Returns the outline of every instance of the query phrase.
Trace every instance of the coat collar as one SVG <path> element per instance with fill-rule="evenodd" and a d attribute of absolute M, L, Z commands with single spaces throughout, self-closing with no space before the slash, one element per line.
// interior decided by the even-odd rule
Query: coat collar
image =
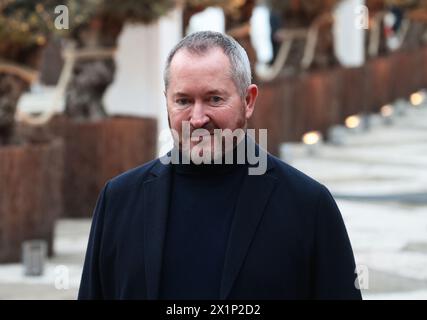
<path fill-rule="evenodd" d="M 274 167 L 271 157 L 267 155 L 267 171 L 262 175 L 247 175 L 244 180 L 239 198 L 236 205 L 236 211 L 232 223 L 226 250 L 223 272 L 220 289 L 220 299 L 227 299 L 241 267 L 264 211 L 265 207 L 277 181 L 271 173 Z M 145 268 L 148 299 L 159 299 L 162 260 L 169 208 L 172 171 L 171 165 L 166 165 L 159 159 L 150 171 L 150 177 L 144 184 L 144 212 L 145 216 L 144 229 L 144 242 Z M 267 152 L 255 145 L 257 152 Z"/>

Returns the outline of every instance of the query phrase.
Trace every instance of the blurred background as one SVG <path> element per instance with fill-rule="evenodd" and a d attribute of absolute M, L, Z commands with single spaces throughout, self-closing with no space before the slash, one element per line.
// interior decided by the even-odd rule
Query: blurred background
<path fill-rule="evenodd" d="M 268 151 L 323 183 L 331 190 L 342 212 L 354 250 L 361 289 L 365 299 L 427 299 L 427 90 L 427 0 L 179 0 L 91 0 L 87 1 L 59 0 L 34 1 L 20 0 L 0 0 L 0 299 L 76 299 L 93 210 L 99 192 L 109 178 L 166 153 L 172 145 L 163 92 L 163 67 L 169 50 L 186 34 L 202 30 L 214 30 L 232 35 L 247 50 L 253 72 L 253 80 L 261 89 L 250 128 L 268 128 Z"/>

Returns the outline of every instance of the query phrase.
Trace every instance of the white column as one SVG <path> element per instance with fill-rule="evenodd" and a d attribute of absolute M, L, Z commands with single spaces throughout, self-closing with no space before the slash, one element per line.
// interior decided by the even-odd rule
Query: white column
<path fill-rule="evenodd" d="M 193 15 L 190 20 L 188 26 L 186 30 L 186 35 L 194 32 L 203 31 L 214 31 L 224 33 L 225 31 L 225 19 L 224 14 L 222 9 L 218 7 L 209 7 L 204 10 Z"/>
<path fill-rule="evenodd" d="M 158 136 L 168 128 L 166 104 L 164 96 L 163 69 L 168 51 L 181 39 L 181 27 L 182 13 L 181 9 L 177 8 L 151 25 L 133 24 L 126 24 L 118 40 L 118 47 L 115 58 L 116 64 L 116 71 L 114 81 L 107 90 L 104 99 L 107 112 L 113 115 L 131 115 L 145 117 L 153 117 L 158 119 Z M 167 148 L 162 141 L 158 141 L 158 153 L 163 149 Z"/>
<path fill-rule="evenodd" d="M 118 47 L 115 58 L 116 65 L 116 69 L 114 81 L 107 90 L 104 96 L 105 105 L 108 113 L 113 114 L 156 117 L 158 112 L 159 106 L 156 98 L 158 89 L 157 85 L 159 76 L 157 68 L 159 54 L 158 27 L 156 23 L 147 26 L 139 24 L 126 24 L 118 40 Z"/>
<path fill-rule="evenodd" d="M 164 94 L 163 72 L 167 56 L 174 45 L 180 41 L 183 36 L 182 33 L 182 9 L 179 7 L 168 15 L 160 19 L 159 24 L 159 35 L 160 45 L 159 58 L 161 62 L 158 66 L 158 72 L 161 76 L 158 85 L 161 89 L 159 99 L 161 106 L 158 115 L 158 130 L 159 134 L 158 139 L 158 155 L 161 156 L 171 149 L 173 145 L 172 138 L 169 130 L 166 100 Z"/>
<path fill-rule="evenodd" d="M 345 0 L 338 5 L 335 12 L 334 37 L 335 50 L 338 60 L 345 66 L 359 66 L 363 64 L 365 60 L 364 56 L 365 48 L 364 49 L 365 30 L 358 25 L 361 19 L 360 15 L 363 10 L 360 10 L 366 1 L 363 0 Z"/>
<path fill-rule="evenodd" d="M 257 63 L 265 64 L 272 59 L 273 51 L 272 44 L 270 38 L 271 28 L 269 19 L 270 15 L 269 9 L 264 5 L 257 5 L 254 9 L 250 22 L 251 26 L 250 33 L 251 37 L 251 41 L 257 53 Z"/>

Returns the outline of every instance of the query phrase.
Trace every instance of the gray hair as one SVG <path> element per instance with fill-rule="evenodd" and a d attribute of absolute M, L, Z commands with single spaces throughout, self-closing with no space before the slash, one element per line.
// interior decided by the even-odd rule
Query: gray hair
<path fill-rule="evenodd" d="M 164 73 L 164 78 L 165 90 L 167 90 L 169 84 L 170 70 L 171 62 L 174 56 L 179 50 L 184 48 L 193 53 L 201 55 L 214 48 L 221 48 L 225 54 L 229 59 L 231 67 L 231 76 L 241 97 L 244 99 L 246 95 L 247 88 L 251 83 L 251 72 L 250 63 L 246 52 L 240 44 L 230 36 L 218 32 L 206 31 L 191 33 L 185 37 L 172 49 L 167 58 Z"/>

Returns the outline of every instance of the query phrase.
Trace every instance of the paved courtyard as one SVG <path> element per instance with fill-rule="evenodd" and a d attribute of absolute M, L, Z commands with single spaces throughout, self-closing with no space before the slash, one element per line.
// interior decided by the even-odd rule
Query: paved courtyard
<path fill-rule="evenodd" d="M 314 154 L 309 154 L 307 146 L 299 144 L 286 145 L 283 155 L 292 165 L 323 183 L 331 190 L 342 212 L 352 243 L 356 259 L 356 264 L 365 269 L 359 271 L 367 270 L 369 275 L 365 284 L 369 288 L 363 291 L 364 299 L 427 299 L 427 112 L 427 108 L 413 108 L 405 105 L 405 114 L 396 117 L 391 125 L 385 125 L 380 118 L 373 119 L 371 128 L 367 131 L 347 133 L 344 137 L 344 144 L 339 146 L 320 145 Z"/>
<path fill-rule="evenodd" d="M 367 131 L 346 133 L 342 146 L 320 145 L 315 154 L 308 154 L 306 145 L 298 144 L 287 144 L 283 157 L 294 166 L 325 184 L 333 193 L 342 212 L 356 256 L 356 262 L 365 277 L 363 295 L 365 299 L 427 299 L 427 107 L 413 108 L 408 107 L 405 115 L 396 118 L 392 125 L 384 125 L 379 117 L 372 122 L 372 127 Z M 47 262 L 45 273 L 42 277 L 24 277 L 21 264 L 0 264 L 0 299 L 72 299 L 76 298 L 90 225 L 90 219 L 67 220 L 61 218 L 56 228 L 55 250 L 56 256 Z"/>

